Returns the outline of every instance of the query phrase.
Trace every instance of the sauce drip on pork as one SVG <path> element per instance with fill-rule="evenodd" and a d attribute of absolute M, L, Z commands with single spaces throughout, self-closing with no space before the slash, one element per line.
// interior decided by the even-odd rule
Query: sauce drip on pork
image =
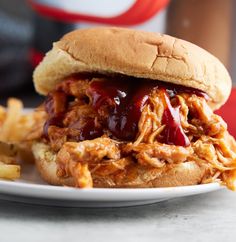
<path fill-rule="evenodd" d="M 52 91 L 48 96 L 45 102 L 45 109 L 49 116 L 47 121 L 44 126 L 44 136 L 48 137 L 48 128 L 51 126 L 76 130 L 75 135 L 70 136 L 71 140 L 77 141 L 90 140 L 102 136 L 105 130 L 109 133 L 110 137 L 124 141 L 132 141 L 136 138 L 138 130 L 138 123 L 143 109 L 149 100 L 149 94 L 156 90 L 161 91 L 163 96 L 162 101 L 163 101 L 164 111 L 162 121 L 165 127 L 162 133 L 162 142 L 168 144 L 172 144 L 180 146 L 187 146 L 191 143 L 182 128 L 180 121 L 179 106 L 173 107 L 171 101 L 178 93 L 190 93 L 201 97 L 208 98 L 206 94 L 199 90 L 178 85 L 155 81 L 140 79 L 129 77 L 123 77 L 91 78 L 88 83 L 87 88 L 84 92 L 83 96 L 77 96 L 75 90 L 69 88 L 79 80 L 74 76 L 67 79 L 57 86 L 56 90 Z M 76 120 L 67 127 L 63 122 L 64 117 L 69 105 L 78 98 L 87 100 L 90 106 L 101 116 L 101 110 L 107 114 L 100 123 L 94 118 L 87 118 L 82 126 Z"/>

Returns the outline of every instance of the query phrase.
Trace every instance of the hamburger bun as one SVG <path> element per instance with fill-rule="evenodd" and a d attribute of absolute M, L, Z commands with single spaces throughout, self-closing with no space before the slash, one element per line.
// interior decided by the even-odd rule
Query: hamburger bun
<path fill-rule="evenodd" d="M 67 34 L 60 40 L 54 43 L 52 50 L 47 53 L 43 60 L 35 70 L 33 77 L 36 90 L 41 94 L 45 95 L 53 89 L 55 85 L 71 74 L 87 72 L 92 73 L 100 73 L 109 75 L 120 74 L 136 77 L 163 81 L 199 89 L 207 93 L 211 99 L 210 105 L 214 110 L 223 105 L 229 96 L 231 89 L 231 79 L 226 69 L 218 59 L 203 49 L 189 42 L 163 34 L 146 32 L 122 28 L 95 28 L 93 29 L 86 29 L 76 30 Z"/>
<path fill-rule="evenodd" d="M 137 176 L 133 176 L 131 179 L 127 179 L 125 176 L 117 182 L 112 176 L 92 176 L 93 180 L 93 187 L 108 188 L 117 188 L 121 187 L 126 188 L 143 188 L 166 187 L 170 187 L 192 185 L 200 184 L 207 170 L 204 166 L 200 166 L 194 162 L 190 161 L 182 163 L 173 165 L 172 164 L 171 169 L 168 169 L 164 172 L 162 172 L 158 169 L 149 168 L 145 168 L 141 167 L 138 171 Z M 57 168 L 56 159 L 56 154 L 51 151 L 49 146 L 43 143 L 35 143 L 32 148 L 36 163 L 37 168 L 41 176 L 44 180 L 50 184 L 55 185 L 75 186 L 75 182 L 73 178 L 61 178 L 56 175 Z"/>

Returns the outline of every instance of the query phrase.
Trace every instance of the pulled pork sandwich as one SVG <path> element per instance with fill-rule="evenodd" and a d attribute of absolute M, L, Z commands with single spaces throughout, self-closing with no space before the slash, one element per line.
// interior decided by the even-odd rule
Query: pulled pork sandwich
<path fill-rule="evenodd" d="M 82 188 L 97 187 L 116 188 L 120 187 L 131 188 L 165 187 L 200 184 L 219 181 L 233 190 L 236 177 L 236 144 L 234 138 L 228 133 L 226 123 L 213 111 L 225 103 L 231 91 L 231 80 L 227 71 L 218 59 L 194 44 L 166 35 L 119 28 L 96 28 L 72 31 L 55 44 L 34 72 L 34 83 L 37 91 L 47 96 L 43 106 L 46 113 L 44 125 L 35 138 L 33 149 L 37 167 L 43 178 L 50 184 L 74 186 Z"/>

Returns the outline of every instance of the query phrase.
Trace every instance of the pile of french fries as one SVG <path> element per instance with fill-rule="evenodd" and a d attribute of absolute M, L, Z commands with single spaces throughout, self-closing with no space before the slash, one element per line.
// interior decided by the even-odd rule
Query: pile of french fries
<path fill-rule="evenodd" d="M 21 170 L 21 166 L 19 162 L 22 153 L 26 154 L 31 154 L 30 143 L 30 136 L 35 136 L 34 132 L 41 130 L 39 126 L 40 124 L 42 127 L 44 113 L 40 112 L 35 112 L 27 113 L 23 112 L 23 105 L 21 101 L 14 98 L 9 98 L 7 104 L 6 108 L 0 106 L 0 179 L 4 179 L 13 180 L 20 178 Z M 25 156 L 24 159 L 28 159 Z M 21 151 L 24 150 L 24 152 Z"/>

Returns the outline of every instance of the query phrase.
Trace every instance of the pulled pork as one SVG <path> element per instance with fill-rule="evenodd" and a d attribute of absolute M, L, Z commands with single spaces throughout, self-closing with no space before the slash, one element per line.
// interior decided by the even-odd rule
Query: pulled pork
<path fill-rule="evenodd" d="M 140 166 L 144 169 L 157 169 L 161 171 L 172 165 L 189 161 L 193 161 L 200 166 L 207 167 L 207 171 L 202 179 L 201 183 L 207 183 L 217 180 L 221 181 L 233 190 L 236 177 L 236 142 L 228 133 L 226 124 L 219 115 L 214 114 L 203 96 L 184 91 L 171 96 L 162 88 L 153 88 L 148 96 L 148 100 L 144 102 L 141 108 L 141 115 L 137 123 L 137 130 L 135 140 L 124 140 L 114 137 L 107 126 L 107 122 L 109 111 L 109 105 L 102 105 L 99 109 L 93 108 L 91 97 L 87 92 L 91 81 L 87 80 L 80 81 L 71 78 L 59 84 L 56 90 L 67 96 L 57 101 L 54 94 L 50 94 L 54 104 L 52 112 L 45 104 L 48 117 L 44 129 L 45 142 L 49 143 L 52 149 L 57 152 L 58 176 L 63 177 L 73 176 L 77 187 L 93 187 L 93 179 L 97 176 L 108 176 L 120 174 L 120 170 L 128 176 L 127 172 Z M 67 100 L 67 102 L 61 105 L 62 100 Z M 172 115 L 170 120 L 167 115 Z M 172 122 L 171 127 L 168 122 Z"/>

